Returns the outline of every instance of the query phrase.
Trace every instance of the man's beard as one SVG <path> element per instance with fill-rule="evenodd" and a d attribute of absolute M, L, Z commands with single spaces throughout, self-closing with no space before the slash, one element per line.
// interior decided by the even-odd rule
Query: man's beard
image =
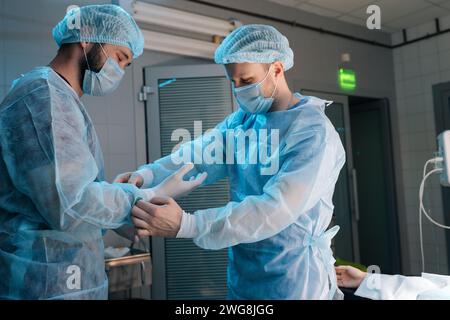
<path fill-rule="evenodd" d="M 96 43 L 89 52 L 87 52 L 85 57 L 84 55 L 80 58 L 79 63 L 81 82 L 82 84 L 86 70 L 90 70 L 93 72 L 98 73 L 102 68 L 104 63 L 102 61 L 102 57 L 103 53 L 101 47 L 99 43 Z M 86 59 L 87 56 L 87 62 Z"/>

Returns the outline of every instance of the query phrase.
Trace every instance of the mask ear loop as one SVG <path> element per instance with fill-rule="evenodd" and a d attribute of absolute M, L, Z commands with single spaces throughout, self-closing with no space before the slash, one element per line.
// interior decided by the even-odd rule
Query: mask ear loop
<path fill-rule="evenodd" d="M 272 68 L 272 65 L 274 64 L 271 64 L 268 71 L 263 80 L 262 80 L 256 85 L 259 86 L 263 83 L 264 83 L 264 82 L 268 77 Z"/>
<path fill-rule="evenodd" d="M 260 87 L 268 77 L 272 68 L 272 64 L 271 64 L 267 73 L 263 79 L 264 80 L 262 80 L 258 83 L 249 85 L 241 88 L 234 88 L 236 89 L 240 90 L 238 89 L 245 90 L 249 88 L 247 87 Z M 278 82 L 277 83 L 278 85 Z"/>
<path fill-rule="evenodd" d="M 271 98 L 273 98 L 277 89 L 279 81 L 279 77 L 276 82 L 276 84 L 273 92 L 271 96 Z"/>
<path fill-rule="evenodd" d="M 277 89 L 279 81 L 279 77 L 276 82 L 276 83 L 275 87 L 271 96 L 271 98 L 273 98 Z M 271 64 L 271 67 L 270 68 L 273 66 Z M 268 70 L 270 71 L 270 69 Z"/>
<path fill-rule="evenodd" d="M 100 42 L 99 44 L 100 46 L 107 59 L 109 58 L 109 56 L 106 52 Z"/>
<path fill-rule="evenodd" d="M 90 70 L 88 71 L 91 71 L 90 66 L 88 61 L 86 52 L 84 46 L 83 49 L 84 54 L 88 69 Z"/>

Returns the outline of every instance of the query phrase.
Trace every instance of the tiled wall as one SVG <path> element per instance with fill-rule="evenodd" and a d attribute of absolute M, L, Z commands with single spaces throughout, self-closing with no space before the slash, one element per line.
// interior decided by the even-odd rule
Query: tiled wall
<path fill-rule="evenodd" d="M 426 160 L 432 158 L 434 153 L 437 149 L 432 89 L 432 85 L 450 81 L 450 32 L 436 37 L 407 45 L 394 50 L 394 59 L 396 86 L 397 104 L 398 110 L 402 165 L 403 165 L 403 181 L 405 196 L 407 221 L 399 222 L 407 225 L 410 254 L 410 265 L 412 273 L 419 274 L 421 270 L 421 265 L 419 241 L 419 203 L 418 196 L 423 167 Z M 445 232 L 425 220 L 424 225 L 424 241 L 426 268 L 426 272 L 448 273 L 447 253 Z M 430 179 L 425 190 L 425 205 L 435 220 L 443 221 L 443 213 L 441 191 L 437 176 Z M 419 32 L 421 28 L 417 28 L 410 33 Z"/>

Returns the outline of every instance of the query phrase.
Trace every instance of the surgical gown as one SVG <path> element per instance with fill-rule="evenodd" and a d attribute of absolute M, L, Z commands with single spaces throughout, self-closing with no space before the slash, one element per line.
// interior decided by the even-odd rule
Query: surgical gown
<path fill-rule="evenodd" d="M 0 106 L 0 299 L 106 299 L 108 284 L 104 267 L 102 229 L 115 229 L 128 222 L 130 211 L 136 197 L 141 195 L 141 191 L 128 184 L 109 184 L 104 181 L 104 166 L 99 142 L 90 118 L 74 90 L 56 73 L 49 67 L 38 67 L 15 81 L 10 91 Z"/>
<path fill-rule="evenodd" d="M 176 153 L 178 158 L 182 158 L 185 152 L 192 152 L 195 166 L 190 175 L 205 171 L 209 173 L 206 183 L 212 183 L 228 175 L 230 184 L 231 201 L 223 207 L 195 211 L 195 217 L 198 234 L 194 238 L 195 244 L 206 249 L 219 249 L 229 247 L 228 288 L 230 299 L 322 299 L 341 298 L 341 292 L 337 289 L 334 268 L 334 260 L 330 246 L 331 240 L 338 230 L 338 225 L 327 230 L 332 218 L 333 210 L 332 198 L 336 182 L 345 161 L 345 152 L 337 132 L 325 114 L 326 101 L 313 97 L 308 97 L 297 94 L 301 101 L 299 105 L 292 109 L 259 115 L 246 113 L 240 110 L 232 114 L 216 127 L 226 141 L 230 129 L 234 134 L 234 149 L 223 147 L 224 153 L 234 152 L 234 163 L 223 163 L 208 164 L 195 162 L 195 157 L 212 142 L 213 137 L 200 138 L 182 146 Z M 249 160 L 240 163 L 237 159 L 244 150 L 237 148 L 239 136 L 250 129 L 268 133 L 267 145 L 279 151 L 279 167 L 277 172 L 263 175 L 261 163 L 252 164 L 249 156 L 260 151 L 257 143 L 249 143 L 245 156 Z M 144 176 L 154 178 L 144 180 L 145 187 L 157 184 L 182 165 L 173 162 L 172 154 L 153 163 L 140 168 L 141 172 L 149 171 Z M 279 144 L 272 144 L 272 138 L 277 131 L 279 135 Z"/>
<path fill-rule="evenodd" d="M 355 293 L 355 295 L 374 300 L 450 300 L 450 277 L 443 275 L 422 273 L 420 277 L 396 275 L 374 274 L 368 274 L 362 282 Z"/>

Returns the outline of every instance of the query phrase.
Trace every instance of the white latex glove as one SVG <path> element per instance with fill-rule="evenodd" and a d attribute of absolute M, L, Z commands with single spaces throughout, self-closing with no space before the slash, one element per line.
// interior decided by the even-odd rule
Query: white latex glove
<path fill-rule="evenodd" d="M 130 251 L 130 249 L 125 247 L 117 248 L 111 247 L 105 248 L 104 255 L 106 259 L 110 259 L 122 257 L 129 253 Z"/>
<path fill-rule="evenodd" d="M 116 183 L 127 183 L 132 184 L 139 188 L 141 187 L 144 181 L 143 177 L 142 176 L 139 172 L 129 172 L 118 175 L 113 182 Z"/>
<path fill-rule="evenodd" d="M 176 198 L 184 196 L 188 194 L 199 186 L 204 182 L 207 177 L 207 172 L 200 173 L 196 176 L 191 177 L 189 181 L 186 181 L 183 179 L 186 174 L 194 168 L 194 164 L 190 163 L 185 165 L 176 172 L 170 176 L 166 178 L 163 182 L 153 188 L 156 197 L 167 197 Z"/>
<path fill-rule="evenodd" d="M 186 174 L 194 168 L 194 165 L 191 163 L 185 165 L 180 169 L 167 178 L 161 183 L 153 188 L 149 189 L 143 189 L 150 199 L 144 199 L 148 201 L 153 197 L 167 197 L 176 198 L 181 197 L 188 194 L 203 183 L 207 177 L 207 172 L 201 173 L 196 176 L 191 177 L 189 181 L 186 181 L 183 179 Z"/>

